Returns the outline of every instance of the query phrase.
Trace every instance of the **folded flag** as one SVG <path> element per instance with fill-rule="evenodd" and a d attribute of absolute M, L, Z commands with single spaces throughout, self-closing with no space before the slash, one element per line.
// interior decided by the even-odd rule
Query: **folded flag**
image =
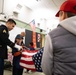
<path fill-rule="evenodd" d="M 23 49 L 22 54 L 20 61 L 20 65 L 24 68 L 28 69 L 29 70 L 36 71 L 35 65 L 33 60 L 32 57 L 34 55 L 39 51 L 37 50 L 31 50 L 33 51 L 29 50 L 24 50 Z"/>

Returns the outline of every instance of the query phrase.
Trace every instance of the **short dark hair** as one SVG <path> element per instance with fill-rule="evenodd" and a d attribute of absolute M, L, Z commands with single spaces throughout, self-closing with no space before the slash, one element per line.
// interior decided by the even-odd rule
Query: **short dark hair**
<path fill-rule="evenodd" d="M 13 23 L 16 25 L 16 22 L 12 19 L 8 19 L 6 23 L 8 22 Z"/>
<path fill-rule="evenodd" d="M 76 16 L 76 14 L 69 12 L 67 12 L 67 16 L 69 17 Z"/>
<path fill-rule="evenodd" d="M 74 13 L 68 12 L 64 12 L 66 13 L 68 18 L 71 17 L 76 16 L 76 14 Z M 60 15 L 62 16 L 62 11 L 60 11 L 59 14 Z"/>
<path fill-rule="evenodd" d="M 30 45 L 33 46 L 33 42 L 30 42 Z"/>

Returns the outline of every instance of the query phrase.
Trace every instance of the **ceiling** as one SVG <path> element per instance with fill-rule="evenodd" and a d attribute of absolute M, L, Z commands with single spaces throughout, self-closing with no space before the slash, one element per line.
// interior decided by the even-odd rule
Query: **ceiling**
<path fill-rule="evenodd" d="M 36 10 L 41 9 L 41 11 L 43 16 L 43 12 L 42 12 L 42 9 L 48 9 L 46 10 L 48 12 L 48 15 L 47 16 L 55 17 L 55 15 L 59 9 L 60 6 L 65 0 L 23 0 L 24 5 L 27 6 L 29 8 L 35 11 L 35 12 Z M 46 12 L 44 16 L 46 15 Z M 21 0 L 22 1 L 22 0 Z M 48 10 L 48 11 L 47 10 Z M 45 12 L 45 11 L 44 11 Z M 49 17 L 50 18 L 50 17 Z"/>
<path fill-rule="evenodd" d="M 65 0 L 24 0 L 25 7 L 26 6 L 30 8 L 30 9 L 35 10 L 41 8 L 46 8 L 52 10 L 58 10 L 60 6 Z"/>
<path fill-rule="evenodd" d="M 59 6 L 66 0 L 24 0 L 24 2 L 23 3 L 28 7 L 34 10 L 38 8 L 44 7 L 45 8 L 59 8 Z"/>

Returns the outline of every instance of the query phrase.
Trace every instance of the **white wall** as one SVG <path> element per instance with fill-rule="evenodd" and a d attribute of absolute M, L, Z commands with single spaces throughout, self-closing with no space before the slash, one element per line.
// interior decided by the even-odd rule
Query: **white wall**
<path fill-rule="evenodd" d="M 47 27 L 52 30 L 57 27 L 57 26 L 59 22 L 58 18 L 51 18 L 53 19 L 48 19 L 46 25 L 47 23 Z"/>
<path fill-rule="evenodd" d="M 14 28 L 14 29 L 9 32 L 10 36 L 9 34 L 9 39 L 14 42 L 16 35 L 22 33 L 20 32 L 25 32 L 25 29 L 17 27 L 16 25 Z"/>
<path fill-rule="evenodd" d="M 23 7 L 20 9 L 19 8 L 19 13 L 17 17 L 14 18 L 18 18 L 16 19 L 23 21 L 27 23 L 29 22 L 30 18 L 30 17 L 32 10 L 24 6 L 24 3 L 23 5 L 21 1 L 23 0 L 4 0 L 4 13 L 5 13 L 10 16 L 14 15 L 13 14 L 13 9 L 14 11 L 17 7 L 17 4 L 19 4 Z"/>
<path fill-rule="evenodd" d="M 0 0 L 0 14 L 2 11 L 2 0 Z"/>
<path fill-rule="evenodd" d="M 39 28 L 46 30 L 48 29 L 48 28 L 52 30 L 52 29 L 56 28 L 58 23 L 59 23 L 58 18 L 56 18 L 54 14 L 55 14 L 55 11 L 52 11 L 51 13 L 51 9 L 49 10 L 44 8 L 40 8 L 32 12 L 32 19 L 33 17 L 36 21 L 36 25 L 38 28 L 37 23 L 41 23 L 40 24 Z M 51 15 L 51 19 L 50 17 Z"/>

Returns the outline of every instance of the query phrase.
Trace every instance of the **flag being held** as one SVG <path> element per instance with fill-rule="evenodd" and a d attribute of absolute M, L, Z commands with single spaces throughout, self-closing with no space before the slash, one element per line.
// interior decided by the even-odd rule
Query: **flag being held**
<path fill-rule="evenodd" d="M 39 49 L 41 50 L 31 50 L 33 51 L 29 50 L 25 50 L 22 52 L 22 56 L 20 61 L 20 65 L 24 68 L 28 69 L 29 70 L 40 72 L 42 72 L 41 63 L 43 52 L 44 48 Z"/>
<path fill-rule="evenodd" d="M 41 64 L 42 58 L 44 47 L 43 47 L 39 50 L 38 51 L 38 52 L 32 56 L 32 58 L 34 62 L 35 67 L 37 72 L 42 72 Z"/>
<path fill-rule="evenodd" d="M 25 68 L 29 70 L 36 71 L 36 70 L 33 59 L 32 60 L 32 56 L 36 54 L 38 51 L 39 50 L 32 50 L 34 51 L 28 50 L 24 50 L 22 53 L 21 60 L 20 61 L 20 65 Z"/>

